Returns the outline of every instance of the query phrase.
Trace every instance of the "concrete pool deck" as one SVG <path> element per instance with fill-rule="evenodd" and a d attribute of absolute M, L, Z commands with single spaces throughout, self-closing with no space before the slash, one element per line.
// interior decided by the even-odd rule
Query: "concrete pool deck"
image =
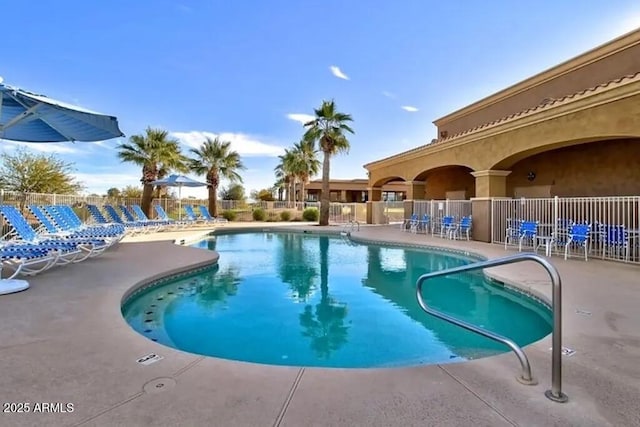
<path fill-rule="evenodd" d="M 550 258 L 563 278 L 563 345 L 576 351 L 574 355 L 563 358 L 563 390 L 569 397 L 569 403 L 553 403 L 543 396 L 550 387 L 550 336 L 525 348 L 539 385 L 525 386 L 514 380 L 520 370 L 516 357 L 510 353 L 468 362 L 394 369 L 326 369 L 266 366 L 198 356 L 175 350 L 145 339 L 126 324 L 119 311 L 123 295 L 136 284 L 171 273 L 215 262 L 216 253 L 173 244 L 174 240 L 194 241 L 211 230 L 206 228 L 126 238 L 118 247 L 91 261 L 55 269 L 29 279 L 32 287 L 25 292 L 0 296 L 0 421 L 0 426 L 179 426 L 413 426 L 510 425 L 640 426 L 640 266 L 591 260 Z M 496 245 L 445 240 L 402 232 L 396 227 L 363 227 L 353 234 L 354 239 L 423 244 L 463 249 L 493 258 L 515 253 Z M 495 268 L 491 272 L 507 283 L 516 282 L 550 298 L 550 285 L 545 271 L 533 262 Z M 43 403 L 73 404 L 73 412 L 60 413 L 40 412 Z M 152 352 L 164 358 L 147 366 L 136 360 Z M 292 226 L 286 227 L 320 232 L 323 228 L 315 226 Z M 28 401 L 31 413 L 8 413 L 25 406 Z M 259 230 L 278 225 L 260 224 Z M 235 223 L 222 226 L 231 230 Z M 335 233 L 340 227 L 328 227 Z"/>

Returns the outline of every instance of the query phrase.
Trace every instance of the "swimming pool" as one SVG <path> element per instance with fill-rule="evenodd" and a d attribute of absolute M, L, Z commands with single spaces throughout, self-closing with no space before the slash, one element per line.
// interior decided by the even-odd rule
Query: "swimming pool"
<path fill-rule="evenodd" d="M 404 366 L 452 362 L 479 358 L 507 351 L 504 346 L 428 315 L 421 310 L 415 298 L 415 282 L 420 275 L 430 271 L 471 263 L 474 259 L 455 253 L 434 250 L 354 243 L 344 238 L 311 234 L 275 232 L 220 234 L 193 246 L 220 252 L 219 265 L 181 277 L 161 281 L 136 292 L 123 303 L 122 312 L 128 323 L 143 336 L 165 345 L 189 352 L 235 360 L 278 365 L 359 368 Z M 520 345 L 531 343 L 551 333 L 551 314 L 547 306 L 518 292 L 489 281 L 478 271 L 432 280 L 423 295 L 430 306 L 513 339 Z"/>

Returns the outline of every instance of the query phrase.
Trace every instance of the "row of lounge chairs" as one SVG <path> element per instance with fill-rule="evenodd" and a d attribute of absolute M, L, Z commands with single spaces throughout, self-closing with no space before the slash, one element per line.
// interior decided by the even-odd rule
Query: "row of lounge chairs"
<path fill-rule="evenodd" d="M 103 206 L 105 214 L 95 205 L 87 205 L 88 211 L 93 219 L 93 223 L 84 223 L 69 205 L 28 205 L 29 213 L 40 223 L 35 229 L 14 205 L 0 205 L 0 213 L 9 230 L 0 241 L 0 277 L 3 269 L 9 272 L 4 279 L 13 279 L 18 276 L 32 276 L 56 266 L 76 263 L 99 255 L 116 244 L 127 234 L 143 233 L 188 227 L 195 224 L 208 224 L 224 222 L 211 216 L 205 206 L 199 206 L 200 215 L 196 215 L 192 206 L 188 206 L 184 220 L 177 221 L 170 218 L 161 206 L 154 205 L 158 217 L 150 220 L 138 205 L 127 207 L 123 205 L 118 206 L 119 211 L 112 205 Z"/>
<path fill-rule="evenodd" d="M 227 222 L 226 219 L 215 218 L 210 215 L 206 207 L 202 205 L 198 206 L 200 212 L 200 216 L 195 213 L 193 206 L 189 205 L 185 206 L 185 215 L 184 219 L 178 220 L 171 219 L 160 205 L 153 205 L 157 216 L 153 219 L 148 218 L 139 205 L 133 205 L 129 207 L 122 205 L 118 205 L 118 209 L 111 205 L 103 205 L 104 214 L 97 205 L 88 204 L 87 208 L 94 222 L 100 224 L 116 223 L 124 226 L 126 230 L 132 234 L 136 234 L 179 229 L 199 224 L 210 224 Z"/>
<path fill-rule="evenodd" d="M 5 268 L 10 271 L 6 278 L 11 279 L 19 275 L 31 276 L 56 266 L 72 264 L 97 256 L 120 241 L 125 234 L 125 228 L 119 224 L 91 225 L 84 224 L 71 207 L 63 205 L 47 206 L 29 206 L 29 210 L 41 223 L 36 230 L 14 205 L 0 205 L 0 213 L 11 230 L 0 240 L 0 257 L 1 261 L 0 272 Z"/>

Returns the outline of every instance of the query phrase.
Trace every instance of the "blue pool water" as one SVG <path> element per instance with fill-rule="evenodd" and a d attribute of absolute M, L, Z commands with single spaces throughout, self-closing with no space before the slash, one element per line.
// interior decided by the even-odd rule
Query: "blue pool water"
<path fill-rule="evenodd" d="M 466 264 L 474 260 L 456 254 L 420 249 L 355 244 L 338 237 L 279 232 L 275 233 L 246 233 L 218 235 L 194 246 L 219 251 L 220 257 L 218 266 L 183 277 L 162 282 L 134 294 L 123 305 L 123 315 L 132 327 L 147 338 L 184 351 L 229 359 L 279 365 L 337 367 L 388 367 L 440 363 L 484 357 L 508 350 L 499 344 L 428 315 L 419 308 L 415 295 L 415 282 L 420 275 L 430 271 Z M 522 346 L 548 335 L 551 330 L 551 314 L 546 306 L 511 290 L 485 280 L 480 272 L 457 275 L 428 281 L 423 295 L 431 306 L 511 338 Z"/>

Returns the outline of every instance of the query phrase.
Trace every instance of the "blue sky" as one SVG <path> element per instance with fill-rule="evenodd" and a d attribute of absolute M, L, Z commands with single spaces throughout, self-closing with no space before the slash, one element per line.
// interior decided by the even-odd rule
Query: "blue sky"
<path fill-rule="evenodd" d="M 181 140 L 185 148 L 199 145 L 206 135 L 218 135 L 232 142 L 248 169 L 243 174 L 246 191 L 272 186 L 277 155 L 300 139 L 303 129 L 300 121 L 325 99 L 334 99 L 340 111 L 352 114 L 355 133 L 350 139 L 351 152 L 332 159 L 331 178 L 365 178 L 364 164 L 426 143 L 437 135 L 431 121 L 450 112 L 640 26 L 640 2 L 621 0 L 540 0 L 534 3 L 508 0 L 435 2 L 426 0 L 222 1 L 112 0 L 108 2 L 45 0 L 38 2 L 4 2 L 2 8 L 4 41 L 0 71 L 5 83 L 118 117 L 122 131 L 128 136 L 143 132 L 147 126 L 164 128 Z M 90 192 L 104 193 L 107 188 L 139 184 L 140 168 L 116 160 L 116 139 L 98 143 L 29 144 L 28 148 L 55 152 L 75 165 L 78 177 Z M 204 197 L 204 189 L 185 189 L 183 193 Z M 2 150 L 13 150 L 17 144 L 2 141 Z"/>

